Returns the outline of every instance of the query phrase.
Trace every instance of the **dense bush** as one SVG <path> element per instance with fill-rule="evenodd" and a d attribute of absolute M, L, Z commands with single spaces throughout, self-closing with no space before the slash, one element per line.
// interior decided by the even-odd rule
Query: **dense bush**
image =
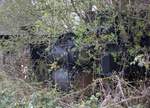
<path fill-rule="evenodd" d="M 55 108 L 57 105 L 57 108 L 81 108 L 116 107 L 120 108 L 124 106 L 127 107 L 148 107 L 149 103 L 149 91 L 150 61 L 149 57 L 150 49 L 149 51 L 150 43 L 150 26 L 149 22 L 150 18 L 149 11 L 149 3 L 144 4 L 140 1 L 131 0 L 127 1 L 126 0 L 118 1 L 112 0 L 107 1 L 87 0 L 63 0 L 32 0 L 32 2 L 29 0 L 6 0 L 0 7 L 0 48 L 6 59 L 0 59 L 7 62 L 3 68 L 0 67 L 0 72 L 4 71 L 6 72 L 0 74 L 0 107 L 4 108 L 7 107 L 30 107 Z M 109 78 L 97 79 L 105 69 L 103 69 L 106 65 L 100 62 L 105 58 L 106 52 L 111 59 L 113 64 L 109 70 L 112 76 L 112 71 L 120 77 L 114 76 Z M 66 89 L 69 94 L 58 91 L 56 87 L 60 85 L 61 89 Z M 75 82 L 77 86 L 82 85 L 82 90 L 76 91 L 78 87 L 72 87 Z M 122 75 L 128 81 L 136 81 L 136 87 L 134 83 L 129 83 L 122 79 Z M 59 85 L 53 85 L 52 79 L 57 81 Z M 71 82 L 58 82 L 61 80 L 71 80 Z M 35 85 L 31 83 L 38 83 L 35 81 L 43 81 L 40 84 Z M 74 77 L 70 78 L 70 74 L 74 73 Z M 88 82 L 93 84 L 87 86 L 86 83 Z M 68 84 L 70 88 L 75 88 L 68 91 Z M 73 34 L 73 38 L 69 38 L 70 34 Z M 68 41 L 64 36 L 69 37 Z M 69 71 L 69 74 L 63 74 Z M 67 83 L 67 87 L 63 84 Z M 68 44 L 71 46 L 67 46 L 66 43 Z M 81 82 L 86 84 L 80 84 Z"/>

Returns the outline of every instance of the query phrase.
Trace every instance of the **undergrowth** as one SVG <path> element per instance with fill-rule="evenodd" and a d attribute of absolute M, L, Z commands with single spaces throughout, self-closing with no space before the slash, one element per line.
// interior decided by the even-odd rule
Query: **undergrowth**
<path fill-rule="evenodd" d="M 52 89 L 51 83 L 43 84 L 37 83 L 39 84 L 28 83 L 20 79 L 16 78 L 12 78 L 4 73 L 5 72 L 0 72 L 0 108 L 149 108 L 150 106 L 150 82 L 145 80 L 146 81 L 140 81 L 133 86 L 133 85 L 123 79 L 118 77 L 119 76 L 114 76 L 107 78 L 101 78 L 94 80 L 92 84 L 83 89 L 75 91 L 71 91 L 67 93 L 62 93 L 62 91 L 58 91 L 54 86 Z"/>

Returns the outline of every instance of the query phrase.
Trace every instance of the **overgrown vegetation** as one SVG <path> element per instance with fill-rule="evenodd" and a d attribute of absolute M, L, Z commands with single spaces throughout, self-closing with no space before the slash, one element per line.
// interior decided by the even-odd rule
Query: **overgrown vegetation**
<path fill-rule="evenodd" d="M 107 43 L 116 43 L 119 45 L 118 49 L 109 49 L 117 63 L 124 67 L 137 61 L 146 67 L 146 74 L 150 76 L 149 43 L 141 42 L 141 36 L 150 36 L 150 23 L 149 25 L 150 15 L 149 4 L 141 1 L 129 0 L 118 0 L 120 1 L 112 0 L 107 1 L 101 0 L 6 0 L 0 7 L 0 35 L 10 36 L 6 39 L 6 37 L 0 37 L 0 50 L 9 55 L 11 52 L 15 55 L 13 58 L 18 60 L 20 64 L 15 67 L 13 62 L 6 66 L 4 70 L 0 70 L 0 108 L 125 108 L 150 108 L 150 84 L 149 77 L 143 80 L 139 80 L 132 84 L 122 77 L 119 72 L 115 72 L 116 75 L 110 77 L 91 79 L 94 81 L 85 88 L 72 90 L 68 92 L 58 91 L 49 78 L 51 69 L 57 68 L 57 63 L 49 64 L 45 64 L 45 61 L 40 60 L 38 66 L 40 71 L 40 75 L 46 79 L 41 82 L 37 82 L 38 78 L 37 73 L 32 72 L 32 69 L 28 68 L 28 72 L 25 70 L 21 73 L 20 69 L 24 68 L 24 62 L 27 63 L 27 60 L 22 61 L 22 57 L 21 54 L 24 54 L 21 49 L 26 49 L 30 45 L 46 45 L 47 49 L 43 50 L 47 53 L 60 35 L 67 32 L 73 32 L 76 34 L 75 41 L 76 45 L 80 52 L 79 57 L 76 63 L 79 65 L 83 63 L 89 63 L 91 59 L 95 60 L 92 64 L 92 70 L 83 70 L 90 73 L 98 74 L 103 70 L 94 62 L 100 59 L 100 57 L 103 53 Z M 84 51 L 84 45 L 89 45 L 94 46 L 94 50 L 85 54 Z M 140 74 L 134 77 L 138 78 Z M 32 62 L 27 64 L 33 65 Z M 13 66 L 13 70 L 9 69 Z M 49 70 L 43 71 L 43 69 L 47 69 Z M 119 49 L 120 47 L 126 50 Z M 118 51 L 111 51 L 116 50 Z"/>
<path fill-rule="evenodd" d="M 51 89 L 50 84 L 48 88 L 45 87 L 40 84 L 30 84 L 20 79 L 12 79 L 4 73 L 1 72 L 0 75 L 1 79 L 0 86 L 0 107 L 3 108 L 9 107 L 10 108 L 33 108 L 31 107 L 40 108 L 38 107 L 45 108 L 96 108 L 122 108 L 126 107 L 133 108 L 148 108 L 149 106 L 149 96 L 150 88 L 145 85 L 143 81 L 139 83 L 139 87 L 135 87 L 131 85 L 127 82 L 122 79 L 119 79 L 119 77 L 115 76 L 109 78 L 103 79 L 98 79 L 93 82 L 95 83 L 93 83 L 84 89 L 75 92 L 71 92 L 68 94 L 59 92 L 55 89 Z"/>

